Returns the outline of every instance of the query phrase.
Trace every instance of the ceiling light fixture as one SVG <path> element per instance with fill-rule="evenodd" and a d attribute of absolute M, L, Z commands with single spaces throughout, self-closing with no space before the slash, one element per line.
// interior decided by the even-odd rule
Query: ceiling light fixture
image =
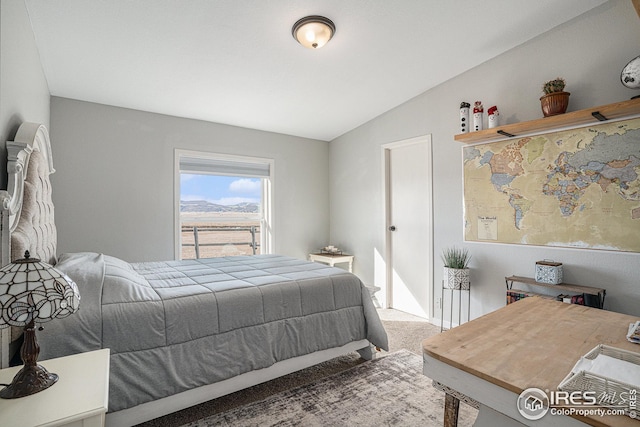
<path fill-rule="evenodd" d="M 292 36 L 302 45 L 310 49 L 315 49 L 323 47 L 333 36 L 336 30 L 335 24 L 328 18 L 321 16 L 314 15 L 302 18 L 295 23 L 292 28 Z"/>

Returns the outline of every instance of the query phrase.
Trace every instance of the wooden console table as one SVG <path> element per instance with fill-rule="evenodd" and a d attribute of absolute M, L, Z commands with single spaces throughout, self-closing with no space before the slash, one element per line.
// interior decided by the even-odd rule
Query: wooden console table
<path fill-rule="evenodd" d="M 517 289 L 513 289 L 513 282 L 529 285 L 527 286 L 539 287 L 556 290 L 558 294 L 565 293 L 575 295 L 583 295 L 585 299 L 585 305 L 602 309 L 604 306 L 604 302 L 606 294 L 606 289 L 565 283 L 561 283 L 556 285 L 538 282 L 532 278 L 517 276 L 505 277 L 507 291 L 518 292 L 530 296 L 535 295 L 545 297 L 545 295 L 537 294 L 535 292 L 525 291 Z"/>
<path fill-rule="evenodd" d="M 629 324 L 637 321 L 636 317 L 575 304 L 567 304 L 537 297 L 529 297 L 423 341 L 423 372 L 430 378 L 467 396 L 481 404 L 476 426 L 578 426 L 591 425 L 600 427 L 609 426 L 640 427 L 640 421 L 626 416 L 564 416 L 547 414 L 538 421 L 530 421 L 521 416 L 517 408 L 517 397 L 526 389 L 536 387 L 542 390 L 555 390 L 579 359 L 599 344 L 603 344 L 640 353 L 640 345 L 628 342 L 626 336 Z M 447 394 L 445 413 L 450 426 L 456 426 L 458 399 Z"/>

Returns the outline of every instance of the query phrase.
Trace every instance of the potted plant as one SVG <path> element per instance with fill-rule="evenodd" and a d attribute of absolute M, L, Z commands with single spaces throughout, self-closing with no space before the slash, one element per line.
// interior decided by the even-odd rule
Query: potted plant
<path fill-rule="evenodd" d="M 454 247 L 443 249 L 441 257 L 444 263 L 444 287 L 449 289 L 462 290 L 470 290 L 470 278 L 468 264 L 471 257 L 467 249 L 461 249 Z"/>
<path fill-rule="evenodd" d="M 558 77 L 558 78 L 545 82 L 542 88 L 544 95 L 540 98 L 543 115 L 546 117 L 565 113 L 568 107 L 570 93 L 564 91 L 565 86 L 566 84 L 563 78 Z"/>

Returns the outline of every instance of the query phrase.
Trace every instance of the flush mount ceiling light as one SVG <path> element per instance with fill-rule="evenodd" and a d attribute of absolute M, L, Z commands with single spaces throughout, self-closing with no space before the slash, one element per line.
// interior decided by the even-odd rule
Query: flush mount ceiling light
<path fill-rule="evenodd" d="M 331 20 L 325 17 L 313 15 L 305 17 L 299 20 L 293 25 L 292 32 L 293 37 L 303 46 L 312 49 L 322 48 L 333 36 L 336 30 L 335 25 Z"/>

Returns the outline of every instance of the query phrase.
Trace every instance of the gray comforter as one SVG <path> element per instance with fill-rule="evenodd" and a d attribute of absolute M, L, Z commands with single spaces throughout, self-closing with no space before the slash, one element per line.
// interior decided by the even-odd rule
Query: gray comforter
<path fill-rule="evenodd" d="M 43 359 L 103 348 L 111 348 L 109 411 L 116 411 L 238 375 L 253 370 L 268 367 L 279 361 L 367 338 L 374 345 L 388 350 L 387 337 L 367 290 L 356 276 L 337 268 L 278 255 L 265 255 L 131 264 L 110 256 L 92 253 L 63 254 L 56 266 L 76 282 L 81 295 L 80 310 L 72 316 L 48 323 L 45 330 L 37 334 Z"/>

